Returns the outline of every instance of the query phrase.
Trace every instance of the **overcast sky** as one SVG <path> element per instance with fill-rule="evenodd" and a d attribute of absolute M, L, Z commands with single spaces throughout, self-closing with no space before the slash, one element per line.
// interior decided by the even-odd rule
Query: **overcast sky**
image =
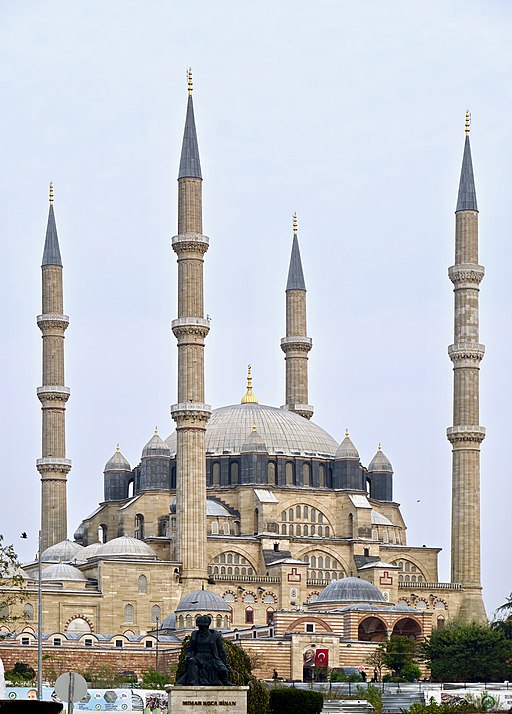
<path fill-rule="evenodd" d="M 284 359 L 278 343 L 284 332 L 284 294 L 291 243 L 293 210 L 298 212 L 300 244 L 308 293 L 308 330 L 314 344 L 310 357 L 310 403 L 315 406 L 314 420 L 340 441 L 347 426 L 366 466 L 380 441 L 395 470 L 394 493 L 408 525 L 408 543 L 442 547 L 439 580 L 449 581 L 451 448 L 444 431 L 451 423 L 452 371 L 446 348 L 452 341 L 452 286 L 446 274 L 454 254 L 454 213 L 463 147 L 465 109 L 472 111 L 471 142 L 480 215 L 480 261 L 487 269 L 480 293 L 481 341 L 488 347 L 481 371 L 481 422 L 488 434 L 482 446 L 482 550 L 484 597 L 489 614 L 510 593 L 510 455 L 511 256 L 510 223 L 512 4 L 506 0 L 266 1 L 22 1 L 0 1 L 0 144 L 0 207 L 3 220 L 1 301 L 2 315 L 1 393 L 3 398 L 1 531 L 26 561 L 36 553 L 40 491 L 35 461 L 41 454 L 41 413 L 35 390 L 41 383 L 41 337 L 34 318 L 41 312 L 40 267 L 48 210 L 48 182 L 54 181 L 56 220 L 64 265 L 65 312 L 71 316 L 66 338 L 66 385 L 72 389 L 67 411 L 67 448 L 74 465 L 68 479 L 69 535 L 103 498 L 103 467 L 118 443 L 133 467 L 157 424 L 164 437 L 173 430 L 168 408 L 176 399 L 176 343 L 168 326 L 176 314 L 176 265 L 169 238 L 176 233 L 176 181 L 186 105 L 186 67 L 193 67 L 195 111 L 204 181 L 204 230 L 211 240 L 205 263 L 205 308 L 212 318 L 206 349 L 206 395 L 213 407 L 238 403 L 245 390 L 246 364 L 253 364 L 254 391 L 262 404 L 280 406 L 284 399 Z"/>

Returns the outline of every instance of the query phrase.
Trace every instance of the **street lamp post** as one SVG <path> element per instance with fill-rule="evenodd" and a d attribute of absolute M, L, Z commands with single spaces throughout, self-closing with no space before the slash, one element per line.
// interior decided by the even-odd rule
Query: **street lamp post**
<path fill-rule="evenodd" d="M 155 670 L 158 674 L 158 667 L 159 645 L 159 618 L 157 615 L 156 620 L 156 647 L 155 666 Z"/>
<path fill-rule="evenodd" d="M 37 652 L 37 694 L 38 700 L 42 700 L 42 624 L 43 620 L 42 605 L 42 562 L 41 558 L 42 550 L 42 531 L 39 529 L 38 540 L 38 621 L 37 625 L 38 631 L 37 643 L 38 647 Z"/>

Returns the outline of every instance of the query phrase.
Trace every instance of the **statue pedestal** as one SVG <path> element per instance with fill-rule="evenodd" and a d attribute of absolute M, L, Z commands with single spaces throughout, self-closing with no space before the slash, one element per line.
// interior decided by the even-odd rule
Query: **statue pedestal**
<path fill-rule="evenodd" d="M 247 696 L 248 686 L 172 686 L 167 689 L 169 696 L 169 714 L 224 714 L 247 714 Z"/>

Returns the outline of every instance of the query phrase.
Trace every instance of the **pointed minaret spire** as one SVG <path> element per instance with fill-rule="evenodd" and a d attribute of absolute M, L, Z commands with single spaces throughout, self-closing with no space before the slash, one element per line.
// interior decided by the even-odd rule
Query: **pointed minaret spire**
<path fill-rule="evenodd" d="M 467 210 L 478 211 L 473 171 L 471 151 L 469 138 L 471 117 L 469 110 L 466 111 L 465 128 L 465 141 L 462 165 L 459 187 L 456 211 L 463 211 Z"/>
<path fill-rule="evenodd" d="M 37 460 L 36 465 L 41 477 L 41 545 L 43 549 L 67 539 L 67 475 L 71 468 L 71 461 L 66 458 L 65 433 L 65 407 L 71 391 L 64 384 L 64 335 L 69 323 L 69 318 L 63 314 L 63 273 L 53 206 L 53 186 L 50 182 L 49 200 L 50 204 L 42 266 L 42 313 L 36 319 L 42 334 L 42 386 L 37 388 L 37 395 L 41 403 L 42 411 L 42 458 Z"/>
<path fill-rule="evenodd" d="M 252 381 L 251 366 L 249 363 L 247 374 L 247 390 L 245 394 L 242 398 L 241 401 L 242 404 L 251 403 L 258 403 L 257 397 L 253 394 L 252 387 Z"/>
<path fill-rule="evenodd" d="M 188 98 L 186 117 L 178 179 L 189 178 L 202 179 L 194 112 L 192 93 L 193 92 L 192 71 L 190 67 L 187 72 Z"/>
<path fill-rule="evenodd" d="M 62 267 L 62 263 L 58 239 L 53 204 L 54 200 L 53 183 L 50 181 L 49 192 L 49 204 L 50 204 L 47 224 L 47 228 L 43 254 L 42 265 L 57 265 Z"/>
<path fill-rule="evenodd" d="M 178 234 L 172 238 L 172 248 L 177 255 L 178 269 L 178 318 L 172 321 L 172 330 L 177 339 L 178 355 L 178 402 L 171 407 L 171 414 L 176 423 L 177 444 L 176 463 L 177 535 L 173 557 L 181 563 L 180 575 L 184 593 L 201 588 L 207 579 L 206 459 L 205 432 L 212 408 L 205 402 L 204 377 L 204 347 L 210 324 L 204 313 L 203 262 L 210 241 L 202 231 L 202 182 L 192 100 L 192 77 L 190 69 L 187 74 L 188 80 L 188 104 L 178 182 Z"/>
<path fill-rule="evenodd" d="M 286 288 L 286 336 L 281 341 L 281 348 L 285 354 L 286 371 L 285 406 L 288 410 L 295 412 L 308 419 L 313 416 L 313 407 L 308 404 L 308 374 L 307 367 L 308 353 L 312 347 L 312 340 L 307 336 L 306 317 L 306 289 L 298 241 L 298 228 L 297 213 L 293 214 L 293 231 L 292 248 Z"/>
<path fill-rule="evenodd" d="M 484 274 L 484 269 L 478 262 L 478 213 L 469 140 L 470 116 L 468 111 L 466 116 L 464 152 L 456 212 L 455 251 L 455 264 L 449 268 L 449 277 L 454 287 L 454 343 L 447 349 L 453 364 L 453 425 L 447 429 L 447 437 L 452 445 L 452 523 L 451 546 L 451 581 L 463 585 L 458 616 L 465 621 L 487 621 L 482 597 L 480 557 L 480 445 L 485 437 L 485 430 L 479 423 L 479 369 L 486 348 L 479 342 L 479 311 L 478 306 L 479 286 Z"/>

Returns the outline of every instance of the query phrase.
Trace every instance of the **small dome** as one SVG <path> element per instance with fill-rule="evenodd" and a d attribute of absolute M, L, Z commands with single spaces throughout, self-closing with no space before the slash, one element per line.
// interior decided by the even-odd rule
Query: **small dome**
<path fill-rule="evenodd" d="M 390 462 L 383 452 L 379 443 L 377 452 L 371 461 L 368 467 L 368 472 L 386 472 L 393 473 L 393 469 Z"/>
<path fill-rule="evenodd" d="M 350 438 L 347 430 L 345 434 L 345 438 L 343 440 L 340 444 L 336 452 L 335 457 L 337 459 L 355 459 L 359 460 L 359 454 L 356 448 Z"/>
<path fill-rule="evenodd" d="M 175 630 L 176 628 L 176 615 L 175 613 L 171 613 L 163 620 L 160 626 L 161 631 L 162 630 Z"/>
<path fill-rule="evenodd" d="M 153 437 L 150 440 L 144 447 L 142 453 L 142 458 L 156 456 L 170 456 L 170 449 L 166 442 L 162 440 L 158 433 L 157 427 L 155 430 Z"/>
<path fill-rule="evenodd" d="M 367 581 L 360 578 L 348 577 L 331 582 L 320 594 L 316 602 L 331 602 L 335 603 L 350 602 L 386 602 L 384 597 L 377 587 Z"/>
<path fill-rule="evenodd" d="M 111 540 L 106 543 L 101 545 L 96 552 L 96 557 L 106 558 L 131 557 L 135 558 L 156 559 L 156 555 L 153 549 L 141 540 L 127 536 L 122 536 Z"/>
<path fill-rule="evenodd" d="M 42 577 L 43 581 L 84 581 L 87 579 L 83 573 L 75 567 L 71 565 L 63 563 L 56 563 L 58 564 L 51 565 L 43 570 Z"/>
<path fill-rule="evenodd" d="M 81 553 L 84 547 L 67 539 L 59 543 L 53 545 L 47 548 L 41 553 L 41 562 L 60 563 L 81 562 Z"/>
<path fill-rule="evenodd" d="M 93 543 L 85 547 L 83 551 L 80 555 L 84 562 L 96 556 L 98 551 L 102 547 L 102 543 L 96 542 L 98 543 Z"/>
<path fill-rule="evenodd" d="M 198 590 L 187 594 L 182 597 L 176 609 L 175 613 L 182 612 L 231 612 L 231 608 L 220 596 L 213 592 L 206 590 Z"/>
<path fill-rule="evenodd" d="M 111 471 L 131 471 L 130 465 L 127 459 L 123 455 L 120 450 L 118 443 L 117 446 L 116 451 L 114 454 L 107 462 L 104 468 L 104 472 Z"/>
<path fill-rule="evenodd" d="M 267 449 L 265 444 L 262 438 L 257 431 L 255 423 L 253 424 L 251 432 L 248 435 L 245 442 L 242 445 L 240 453 L 252 453 L 256 452 L 263 453 L 267 453 Z"/>
<path fill-rule="evenodd" d="M 17 565 L 8 564 L 2 568 L 0 574 L 0 579 L 10 579 L 16 577 L 21 578 L 24 580 L 33 579 L 21 566 Z"/>

